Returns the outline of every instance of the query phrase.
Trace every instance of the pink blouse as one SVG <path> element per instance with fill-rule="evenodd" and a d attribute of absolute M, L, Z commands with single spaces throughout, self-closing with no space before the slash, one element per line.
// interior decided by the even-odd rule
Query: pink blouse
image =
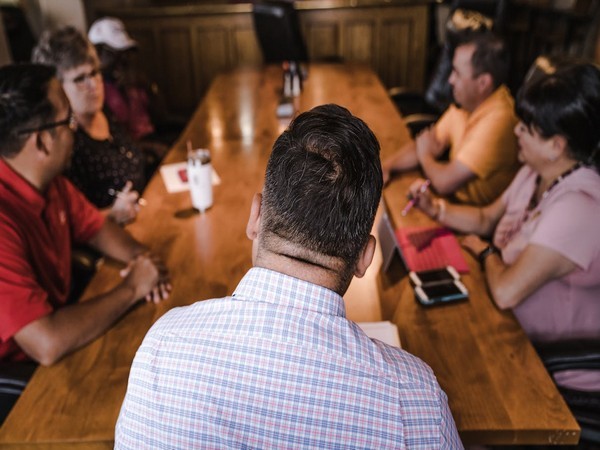
<path fill-rule="evenodd" d="M 538 289 L 514 308 L 514 313 L 525 331 L 534 342 L 546 342 L 582 338 L 600 338 L 600 226 L 600 176 L 595 170 L 585 167 L 579 168 L 559 182 L 527 217 L 526 210 L 536 185 L 536 172 L 524 165 L 502 197 L 507 211 L 498 224 L 494 237 L 494 244 L 501 249 L 504 262 L 509 265 L 514 263 L 527 245 L 533 244 L 545 247 L 559 253 L 576 264 L 577 268 L 567 276 L 550 281 Z M 558 373 L 556 379 L 559 384 L 577 389 L 600 390 L 600 371 L 579 371 Z"/>

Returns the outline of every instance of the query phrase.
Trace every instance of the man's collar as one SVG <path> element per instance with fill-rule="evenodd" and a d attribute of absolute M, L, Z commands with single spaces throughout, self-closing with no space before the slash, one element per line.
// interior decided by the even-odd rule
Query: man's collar
<path fill-rule="evenodd" d="M 17 196 L 22 198 L 23 202 L 31 207 L 36 214 L 41 214 L 46 205 L 46 200 L 39 190 L 28 181 L 7 162 L 4 158 L 0 158 L 0 183 L 8 190 L 12 192 Z"/>
<path fill-rule="evenodd" d="M 245 300 L 258 301 L 296 308 L 314 311 L 324 314 L 345 317 L 345 305 L 342 297 L 334 291 L 321 286 L 267 269 L 254 267 L 243 278 L 234 292 L 233 297 Z"/>
<path fill-rule="evenodd" d="M 485 107 L 487 104 L 495 102 L 497 98 L 507 94 L 510 94 L 506 86 L 502 84 L 502 85 L 498 86 L 492 93 L 483 100 L 473 112 L 475 112 Z"/>

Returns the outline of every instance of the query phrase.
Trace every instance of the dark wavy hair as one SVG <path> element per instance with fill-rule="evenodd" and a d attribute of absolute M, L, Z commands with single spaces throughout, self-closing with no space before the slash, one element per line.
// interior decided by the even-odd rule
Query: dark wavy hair
<path fill-rule="evenodd" d="M 366 244 L 372 228 L 375 214 L 380 201 L 383 181 L 379 155 L 380 147 L 375 135 L 362 120 L 352 115 L 347 109 L 333 104 L 320 106 L 299 115 L 276 141 L 267 166 L 262 208 L 263 221 L 262 229 L 266 236 L 275 235 L 312 252 L 343 259 L 353 269 L 360 253 Z"/>
<path fill-rule="evenodd" d="M 469 38 L 465 38 L 459 45 L 472 44 L 476 47 L 472 57 L 471 63 L 473 70 L 473 76 L 475 77 L 484 73 L 489 73 L 493 79 L 494 87 L 498 87 L 507 81 L 510 67 L 510 56 L 506 43 L 497 35 L 491 31 L 482 31 L 471 34 Z"/>
<path fill-rule="evenodd" d="M 590 63 L 574 63 L 560 68 L 554 73 L 545 76 L 530 84 L 524 86 L 517 95 L 516 106 L 516 111 L 521 120 L 530 128 L 535 128 L 545 139 L 559 134 L 567 140 L 569 152 L 574 159 L 588 165 L 593 166 L 600 171 L 600 68 Z"/>
<path fill-rule="evenodd" d="M 53 67 L 37 64 L 15 64 L 5 66 L 0 68 L 0 156 L 11 158 L 20 152 L 28 135 L 19 135 L 19 130 L 27 128 L 33 128 L 53 119 L 55 112 L 54 108 L 48 97 L 48 87 L 50 80 L 56 75 Z"/>

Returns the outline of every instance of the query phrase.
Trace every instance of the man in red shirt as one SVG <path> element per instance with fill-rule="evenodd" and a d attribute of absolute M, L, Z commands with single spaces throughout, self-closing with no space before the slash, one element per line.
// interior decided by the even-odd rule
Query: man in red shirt
<path fill-rule="evenodd" d="M 51 67 L 32 64 L 0 67 L 0 361 L 34 360 L 44 365 L 52 364 L 67 354 L 85 345 L 102 334 L 133 305 L 140 299 L 157 302 L 167 298 L 170 288 L 167 272 L 157 258 L 150 255 L 147 249 L 118 226 L 103 217 L 70 182 L 60 175 L 70 162 L 74 131 L 77 125 L 64 92 Z M 113 289 L 88 301 L 66 305 L 71 282 L 71 247 L 73 243 L 86 243 L 108 256 L 128 264 L 123 281 Z"/>

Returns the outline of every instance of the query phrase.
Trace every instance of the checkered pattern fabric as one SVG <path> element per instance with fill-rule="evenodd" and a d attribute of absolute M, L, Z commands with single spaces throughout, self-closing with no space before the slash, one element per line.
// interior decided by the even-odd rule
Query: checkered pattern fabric
<path fill-rule="evenodd" d="M 128 389 L 117 424 L 115 449 L 276 448 L 450 449 L 462 448 L 447 402 L 430 368 L 416 358 L 399 349 L 369 338 L 353 322 L 346 320 L 343 298 L 328 289 L 265 269 L 253 268 L 243 279 L 232 297 L 201 302 L 170 311 L 153 326 L 137 353 L 130 375 Z"/>

